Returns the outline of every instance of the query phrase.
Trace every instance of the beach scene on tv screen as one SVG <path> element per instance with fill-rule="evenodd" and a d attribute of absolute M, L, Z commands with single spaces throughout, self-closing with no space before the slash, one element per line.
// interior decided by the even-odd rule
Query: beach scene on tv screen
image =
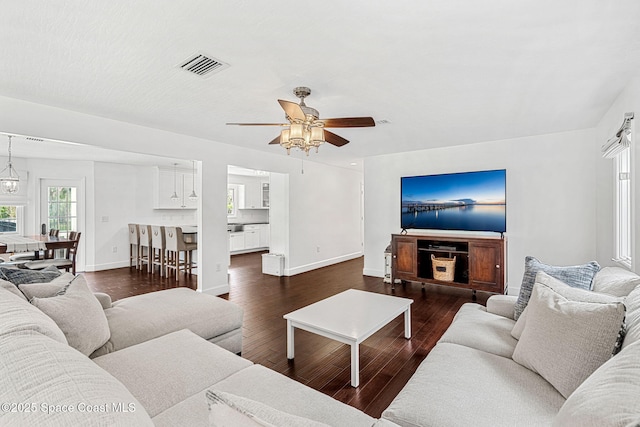
<path fill-rule="evenodd" d="M 402 202 L 401 225 L 403 229 L 434 229 L 506 232 L 506 170 L 500 170 L 449 174 L 408 177 L 402 177 Z"/>

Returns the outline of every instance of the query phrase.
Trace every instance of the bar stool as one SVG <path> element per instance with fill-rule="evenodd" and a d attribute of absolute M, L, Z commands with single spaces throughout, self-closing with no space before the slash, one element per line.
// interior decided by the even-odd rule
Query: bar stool
<path fill-rule="evenodd" d="M 152 275 L 155 269 L 155 266 L 159 266 L 159 273 L 162 278 L 165 274 L 166 254 L 165 231 L 165 226 L 151 226 L 151 255 Z"/>
<path fill-rule="evenodd" d="M 151 274 L 152 266 L 151 262 L 152 260 L 151 235 L 151 226 L 138 224 L 139 234 L 138 269 L 142 270 L 146 262 L 147 266 L 147 272 Z"/>
<path fill-rule="evenodd" d="M 192 272 L 192 254 L 193 250 L 197 250 L 197 243 L 185 243 L 181 227 L 165 227 L 165 238 L 167 254 L 166 266 L 167 272 L 167 278 L 169 275 L 169 269 L 174 269 L 175 273 L 176 281 L 179 281 L 179 272 L 182 270 L 190 275 Z M 181 260 L 180 253 L 184 251 L 184 260 Z"/>
<path fill-rule="evenodd" d="M 130 267 L 135 265 L 136 269 L 138 268 L 139 258 L 139 250 L 140 238 L 138 225 L 130 223 L 128 226 L 129 239 L 130 251 Z"/>

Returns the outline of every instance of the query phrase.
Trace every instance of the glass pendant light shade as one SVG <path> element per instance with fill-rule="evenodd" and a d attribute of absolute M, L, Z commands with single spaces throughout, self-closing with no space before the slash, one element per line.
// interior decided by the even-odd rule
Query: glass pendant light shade
<path fill-rule="evenodd" d="M 198 196 L 195 191 L 196 173 L 196 168 L 195 161 L 196 160 L 192 161 L 193 168 L 192 179 L 192 191 L 190 195 L 187 197 L 191 200 L 194 201 L 198 199 Z"/>
<path fill-rule="evenodd" d="M 174 163 L 174 191 L 172 195 L 170 197 L 171 200 L 176 201 L 179 199 L 178 195 L 177 194 L 176 185 L 177 173 L 176 166 L 177 168 L 177 163 Z"/>
<path fill-rule="evenodd" d="M 19 190 L 19 176 L 15 170 L 12 165 L 12 136 L 8 135 L 9 140 L 8 147 L 8 160 L 7 165 L 4 170 L 0 174 L 1 176 L 7 171 L 8 176 L 0 178 L 0 188 L 3 193 L 8 194 L 16 194 Z"/>
<path fill-rule="evenodd" d="M 19 178 L 12 177 L 0 178 L 0 187 L 3 193 L 8 194 L 16 194 L 19 190 Z"/>

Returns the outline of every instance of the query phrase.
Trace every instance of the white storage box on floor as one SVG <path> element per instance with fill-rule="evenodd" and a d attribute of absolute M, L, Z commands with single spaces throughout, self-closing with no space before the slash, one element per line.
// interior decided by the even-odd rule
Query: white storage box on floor
<path fill-rule="evenodd" d="M 284 255 L 280 254 L 268 253 L 270 254 L 262 254 L 262 270 L 263 274 L 267 274 L 277 276 L 283 276 L 284 266 Z"/>

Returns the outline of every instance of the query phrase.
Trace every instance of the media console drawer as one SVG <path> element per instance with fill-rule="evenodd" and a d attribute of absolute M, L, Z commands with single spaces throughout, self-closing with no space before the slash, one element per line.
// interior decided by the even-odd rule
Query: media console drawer
<path fill-rule="evenodd" d="M 505 292 L 506 270 L 505 266 L 506 238 L 500 237 L 473 237 L 467 238 L 460 236 L 392 234 L 392 270 L 391 284 L 393 288 L 395 279 L 472 289 L 475 299 L 475 291 L 484 291 L 503 294 Z M 456 258 L 454 277 L 452 281 L 434 280 L 431 255 L 441 258 Z"/>

